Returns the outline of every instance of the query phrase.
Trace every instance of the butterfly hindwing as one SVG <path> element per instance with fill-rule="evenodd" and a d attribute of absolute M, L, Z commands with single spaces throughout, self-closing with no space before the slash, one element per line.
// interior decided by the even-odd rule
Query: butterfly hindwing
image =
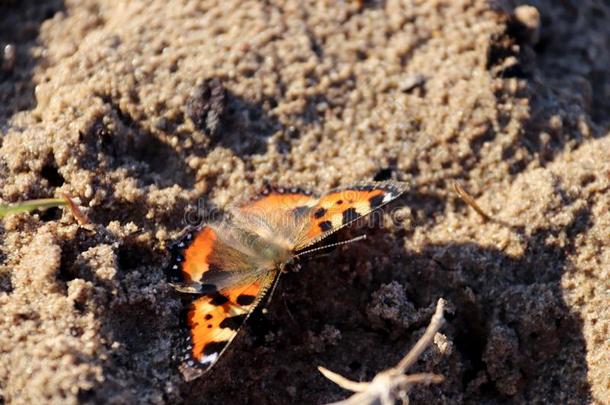
<path fill-rule="evenodd" d="M 277 275 L 277 272 L 271 272 L 248 284 L 230 286 L 216 293 L 199 297 L 192 302 L 188 308 L 187 319 L 190 335 L 184 351 L 180 368 L 186 380 L 192 380 L 209 370 L 216 362 L 235 337 L 242 325 L 259 303 Z"/>

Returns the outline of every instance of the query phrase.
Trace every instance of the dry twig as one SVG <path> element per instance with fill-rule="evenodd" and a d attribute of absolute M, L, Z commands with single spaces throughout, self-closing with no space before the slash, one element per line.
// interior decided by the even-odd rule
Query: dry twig
<path fill-rule="evenodd" d="M 497 219 L 493 217 L 488 214 L 478 205 L 473 197 L 463 189 L 461 185 L 457 182 L 453 182 L 453 186 L 454 190 L 462 200 L 474 210 L 482 217 L 484 221 L 488 221 L 511 229 L 519 235 L 524 236 L 524 227 L 521 225 L 514 225 L 502 220 Z"/>
<path fill-rule="evenodd" d="M 476 202 L 472 196 L 466 192 L 458 182 L 453 182 L 453 186 L 454 190 L 462 200 L 468 204 L 472 208 L 485 220 L 492 220 L 492 217 L 485 212 Z"/>
<path fill-rule="evenodd" d="M 319 371 L 327 378 L 343 388 L 356 393 L 349 398 L 329 405 L 348 405 L 381 403 L 381 405 L 393 405 L 396 399 L 401 399 L 403 403 L 408 403 L 407 393 L 413 384 L 437 384 L 443 381 L 443 376 L 429 373 L 421 373 L 408 375 L 404 374 L 417 360 L 426 348 L 432 344 L 435 335 L 444 323 L 443 312 L 445 300 L 440 299 L 437 303 L 436 310 L 424 334 L 409 352 L 396 366 L 378 373 L 371 382 L 358 382 L 352 381 L 323 367 L 318 367 Z"/>
<path fill-rule="evenodd" d="M 83 212 L 78 205 L 74 202 L 72 198 L 66 194 L 62 194 L 62 196 L 67 202 L 73 215 L 79 224 L 79 225 L 84 226 L 90 225 L 90 222 L 87 216 Z"/>

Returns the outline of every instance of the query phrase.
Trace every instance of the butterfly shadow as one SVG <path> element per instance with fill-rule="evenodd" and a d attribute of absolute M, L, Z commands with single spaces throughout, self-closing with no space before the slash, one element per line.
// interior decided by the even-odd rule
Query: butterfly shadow
<path fill-rule="evenodd" d="M 347 395 L 316 372 L 319 364 L 355 380 L 369 380 L 379 371 L 394 365 L 409 349 L 428 322 L 438 297 L 448 300 L 447 322 L 442 331 L 451 349 L 442 354 L 431 348 L 412 371 L 438 372 L 447 378 L 441 385 L 413 389 L 410 398 L 412 403 L 434 403 L 442 396 L 461 402 L 523 402 L 541 395 L 553 402 L 562 395 L 575 395 L 574 400 L 585 402 L 591 398 L 587 378 L 586 347 L 581 316 L 569 308 L 561 286 L 562 276 L 573 269 L 569 256 L 579 235 L 586 233 L 592 224 L 590 209 L 584 208 L 562 229 L 542 228 L 529 233 L 515 228 L 524 242 L 524 253 L 518 257 L 479 243 L 436 243 L 427 245 L 422 251 L 405 251 L 401 241 L 413 237 L 412 231 L 401 228 L 393 235 L 378 227 L 362 230 L 367 224 L 337 232 L 339 241 L 367 232 L 368 241 L 340 246 L 322 256 L 302 260 L 300 271 L 283 274 L 273 298 L 256 310 L 229 349 L 209 373 L 189 383 L 184 382 L 177 369 L 179 361 L 174 356 L 184 335 L 184 303 L 165 281 L 158 264 L 167 261 L 166 254 L 133 237 L 114 250 L 117 276 L 109 278 L 79 255 L 94 246 L 85 234 L 78 236 L 80 245 L 72 256 L 61 257 L 65 284 L 79 277 L 96 285 L 93 296 L 79 304 L 83 313 L 92 311 L 101 324 L 100 332 L 109 345 L 103 349 L 106 360 L 100 362 L 105 380 L 79 395 L 82 401 L 99 402 L 114 396 L 139 401 L 144 394 L 157 396 L 168 402 L 201 403 L 201 399 L 217 401 L 270 404 L 296 403 L 323 403 L 343 398 Z M 565 231 L 569 243 L 558 246 L 552 236 Z M 172 387 L 167 392 L 157 387 Z"/>

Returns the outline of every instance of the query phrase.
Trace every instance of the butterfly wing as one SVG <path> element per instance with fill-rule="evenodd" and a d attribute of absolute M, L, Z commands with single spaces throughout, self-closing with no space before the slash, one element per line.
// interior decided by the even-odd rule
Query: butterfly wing
<path fill-rule="evenodd" d="M 387 181 L 362 183 L 334 190 L 320 197 L 316 197 L 300 192 L 273 192 L 252 202 L 238 207 L 237 211 L 245 228 L 255 229 L 260 235 L 281 245 L 288 247 L 291 251 L 296 252 L 314 244 L 334 232 L 362 217 L 367 215 L 400 196 L 407 188 L 405 183 Z"/>
<path fill-rule="evenodd" d="M 406 184 L 397 182 L 369 182 L 334 190 L 321 197 L 311 209 L 308 215 L 308 221 L 305 223 L 295 241 L 295 250 L 298 251 L 314 244 L 336 231 L 367 215 L 399 197 L 406 189 Z"/>
<path fill-rule="evenodd" d="M 250 202 L 239 206 L 235 208 L 236 219 L 242 227 L 249 229 L 268 241 L 272 241 L 293 251 L 294 243 L 310 219 L 311 212 L 320 199 L 302 190 L 294 189 L 269 191 L 264 195 Z"/>
<path fill-rule="evenodd" d="M 278 272 L 274 271 L 262 275 L 257 279 L 250 282 L 225 288 L 214 294 L 203 296 L 193 301 L 188 310 L 187 321 L 190 331 L 190 335 L 182 358 L 182 362 L 179 368 L 187 381 L 195 379 L 210 369 L 217 361 L 237 334 L 239 330 L 272 284 Z"/>
<path fill-rule="evenodd" d="M 235 225 L 225 222 L 215 224 L 208 224 L 200 228 L 187 232 L 177 244 L 170 248 L 173 254 L 170 275 L 171 279 L 179 291 L 203 294 L 213 293 L 230 286 L 244 284 L 273 269 L 273 266 L 265 265 L 259 258 L 249 234 L 242 232 Z"/>
<path fill-rule="evenodd" d="M 182 362 L 180 368 L 186 380 L 195 379 L 211 368 L 237 334 L 238 330 L 260 301 L 278 274 L 277 269 L 262 266 L 253 249 L 237 228 L 226 223 L 212 225 L 208 224 L 195 231 L 187 233 L 174 249 L 173 265 L 174 279 L 183 281 L 177 285 L 177 290 L 195 293 L 202 296 L 192 301 L 188 309 L 187 316 L 188 335 L 181 357 Z"/>

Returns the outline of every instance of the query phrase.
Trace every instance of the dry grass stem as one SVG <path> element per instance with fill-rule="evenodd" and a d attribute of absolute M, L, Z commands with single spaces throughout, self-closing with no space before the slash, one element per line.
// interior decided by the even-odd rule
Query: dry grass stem
<path fill-rule="evenodd" d="M 432 344 L 435 335 L 444 323 L 443 313 L 445 300 L 439 298 L 435 312 L 424 334 L 409 352 L 396 366 L 378 373 L 371 382 L 354 382 L 319 365 L 318 370 L 328 379 L 345 389 L 356 393 L 349 398 L 329 405 L 371 404 L 378 403 L 385 405 L 393 405 L 397 399 L 404 403 L 408 402 L 407 394 L 411 386 L 415 384 L 437 384 L 443 381 L 443 376 L 429 373 L 421 373 L 408 375 L 404 374 L 417 360 L 426 348 Z"/>
<path fill-rule="evenodd" d="M 492 220 L 492 217 L 487 214 L 476 202 L 472 196 L 466 192 L 458 182 L 453 182 L 453 186 L 454 190 L 462 200 L 468 204 L 472 208 L 485 220 Z"/>
<path fill-rule="evenodd" d="M 80 208 L 74 201 L 71 197 L 66 194 L 62 194 L 62 197 L 66 200 L 71 211 L 73 215 L 77 221 L 81 226 L 90 225 L 90 222 L 88 218 L 85 214 Z"/>

